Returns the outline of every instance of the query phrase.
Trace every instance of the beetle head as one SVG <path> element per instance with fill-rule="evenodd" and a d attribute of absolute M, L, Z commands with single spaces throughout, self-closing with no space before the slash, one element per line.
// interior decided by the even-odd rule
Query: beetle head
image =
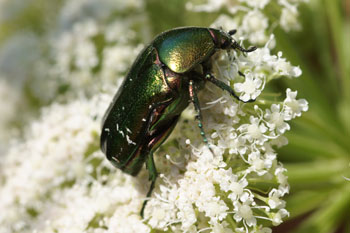
<path fill-rule="evenodd" d="M 244 48 L 239 45 L 232 37 L 237 31 L 238 30 L 231 30 L 227 32 L 226 32 L 221 29 L 220 30 L 216 29 L 210 29 L 210 32 L 217 47 L 221 49 L 227 50 L 232 49 L 237 49 L 243 52 L 251 52 L 257 49 L 257 47 L 253 46 L 247 49 Z"/>

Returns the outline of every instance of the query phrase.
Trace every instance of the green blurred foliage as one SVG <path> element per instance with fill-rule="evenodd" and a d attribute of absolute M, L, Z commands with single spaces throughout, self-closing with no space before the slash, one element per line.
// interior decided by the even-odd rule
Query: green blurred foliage
<path fill-rule="evenodd" d="M 293 228 L 289 232 L 305 233 L 310 232 L 324 233 L 335 232 L 350 232 L 350 181 L 346 180 L 350 175 L 350 70 L 349 53 L 350 5 L 344 1 L 313 0 L 309 5 L 303 5 L 300 9 L 300 19 L 303 27 L 303 31 L 287 35 L 280 30 L 276 30 L 277 50 L 282 50 L 287 58 L 294 64 L 299 64 L 304 73 L 298 80 L 285 80 L 277 85 L 284 88 L 288 86 L 299 91 L 298 95 L 305 98 L 309 101 L 309 111 L 292 123 L 292 129 L 287 135 L 290 144 L 280 150 L 280 159 L 288 170 L 289 182 L 291 186 L 291 193 L 287 199 L 287 208 L 291 213 Z M 285 226 L 290 226 L 288 222 L 280 227 L 280 232 L 287 232 Z"/>

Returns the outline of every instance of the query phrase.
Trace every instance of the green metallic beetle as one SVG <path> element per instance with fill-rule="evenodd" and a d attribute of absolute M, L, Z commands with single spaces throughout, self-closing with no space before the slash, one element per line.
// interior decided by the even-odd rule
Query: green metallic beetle
<path fill-rule="evenodd" d="M 230 37 L 237 31 L 233 29 L 227 33 L 213 28 L 191 27 L 184 27 L 170 30 L 160 34 L 141 52 L 133 64 L 123 83 L 104 116 L 101 137 L 101 148 L 113 165 L 132 176 L 137 176 L 145 161 L 151 183 L 147 198 L 151 195 L 157 177 L 157 173 L 153 158 L 153 153 L 168 137 L 176 125 L 183 110 L 192 102 L 198 114 L 199 126 L 204 142 L 208 144 L 202 125 L 200 107 L 196 92 L 203 87 L 205 81 L 209 81 L 230 94 L 240 100 L 229 86 L 218 80 L 210 73 L 211 67 L 210 58 L 218 50 L 226 50 L 237 49 L 243 52 L 255 51 L 256 47 L 245 49 Z M 145 200 L 141 210 L 142 217 L 147 200 Z"/>

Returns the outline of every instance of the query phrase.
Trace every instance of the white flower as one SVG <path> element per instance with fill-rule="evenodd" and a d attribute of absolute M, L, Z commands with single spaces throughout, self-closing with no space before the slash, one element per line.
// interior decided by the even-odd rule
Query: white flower
<path fill-rule="evenodd" d="M 244 101 L 247 101 L 256 99 L 260 94 L 263 87 L 263 82 L 260 77 L 254 77 L 252 73 L 249 73 L 245 75 L 245 81 L 242 83 L 235 83 L 234 86 L 235 91 L 239 93 L 243 93 L 240 95 L 240 99 Z"/>
<path fill-rule="evenodd" d="M 219 15 L 219 17 L 215 20 L 213 24 L 209 26 L 216 28 L 222 27 L 223 30 L 227 31 L 238 28 L 238 20 L 227 15 L 221 14 L 223 15 Z M 239 37 L 240 34 L 241 36 L 241 32 L 236 32 L 235 36 Z"/>
<path fill-rule="evenodd" d="M 130 65 L 130 64 L 140 50 L 139 46 L 135 49 L 133 46 L 121 45 L 117 44 L 117 45 L 109 47 L 106 47 L 103 51 L 103 55 L 102 74 L 103 76 L 107 76 L 110 80 L 111 79 L 117 75 L 115 74 L 126 72 Z"/>
<path fill-rule="evenodd" d="M 297 117 L 301 116 L 301 112 L 303 111 L 307 111 L 308 109 L 308 102 L 304 99 L 297 100 L 296 98 L 297 94 L 297 91 L 290 91 L 292 90 L 288 88 L 286 91 L 286 94 L 287 96 L 283 103 L 284 104 L 285 112 L 285 120 L 289 120 L 294 118 Z"/>
<path fill-rule="evenodd" d="M 277 55 L 272 55 L 269 48 L 271 43 L 275 40 L 273 35 L 271 35 L 270 39 L 263 48 L 259 48 L 252 52 L 247 54 L 247 56 L 240 54 L 238 62 L 238 69 L 246 72 L 250 72 L 254 73 L 254 76 L 261 77 L 267 77 L 267 82 L 271 79 L 276 78 L 281 76 L 292 77 L 299 77 L 302 73 L 300 68 L 296 66 L 292 66 L 286 59 L 282 57 L 282 52 L 278 52 Z M 266 76 L 266 71 L 269 71 L 270 75 Z M 253 69 L 249 68 L 253 66 Z"/>
<path fill-rule="evenodd" d="M 253 231 L 253 233 L 272 233 L 272 229 L 265 227 L 264 228 L 261 224 L 256 231 Z"/>
<path fill-rule="evenodd" d="M 283 8 L 280 20 L 280 24 L 283 29 L 288 32 L 288 31 L 293 30 L 297 30 L 301 29 L 301 27 L 298 21 L 298 12 L 296 8 Z"/>
<path fill-rule="evenodd" d="M 248 162 L 251 166 L 248 170 L 249 172 L 252 171 L 256 172 L 259 175 L 257 176 L 261 176 L 267 173 L 269 168 L 271 168 L 273 160 L 275 160 L 276 156 L 274 154 L 268 155 L 267 153 L 266 158 L 264 158 L 262 157 L 259 151 L 254 151 L 248 155 Z"/>
<path fill-rule="evenodd" d="M 253 116 L 250 116 L 250 124 L 243 124 L 237 129 L 243 133 L 242 135 L 250 142 L 253 142 L 258 144 L 261 145 L 267 140 L 266 136 L 264 134 L 267 130 L 267 128 L 264 123 L 262 123 L 260 119 Z"/>
<path fill-rule="evenodd" d="M 186 8 L 190 10 L 197 11 L 211 12 L 216 11 L 218 10 L 228 2 L 227 0 L 207 0 L 209 1 L 205 4 L 199 5 L 194 5 L 190 2 L 189 2 L 186 4 Z"/>
<path fill-rule="evenodd" d="M 242 23 L 242 29 L 248 36 L 249 41 L 253 44 L 262 44 L 266 42 L 268 38 L 265 33 L 265 32 L 268 27 L 268 20 L 265 16 L 260 10 L 256 9 L 255 10 L 249 11 L 244 17 Z"/>
<path fill-rule="evenodd" d="M 212 232 L 213 233 L 233 233 L 232 229 L 230 229 L 230 225 L 225 221 L 224 221 L 220 224 L 216 224 L 211 228 Z"/>
<path fill-rule="evenodd" d="M 277 178 L 280 185 L 278 189 L 282 192 L 282 195 L 286 195 L 284 194 L 289 193 L 289 185 L 287 179 L 288 177 L 284 174 L 287 170 L 283 167 L 280 165 L 276 168 L 275 173 L 275 175 Z"/>
<path fill-rule="evenodd" d="M 285 131 L 290 129 L 290 127 L 288 123 L 284 122 L 285 116 L 284 117 L 284 112 L 280 110 L 280 105 L 276 104 L 272 104 L 271 107 L 271 111 L 268 109 L 266 109 L 266 112 L 264 116 L 267 122 L 266 123 L 270 130 L 270 131 L 275 130 L 276 130 L 278 134 L 283 134 Z"/>
<path fill-rule="evenodd" d="M 248 181 L 244 178 L 238 180 L 238 176 L 232 173 L 232 169 L 230 167 L 228 170 L 224 169 L 215 170 L 213 176 L 214 181 L 218 184 L 220 185 L 221 190 L 226 191 L 224 192 L 229 192 L 231 193 L 227 196 L 233 201 L 234 201 L 240 198 L 244 193 L 244 188 L 248 185 Z"/>
<path fill-rule="evenodd" d="M 231 145 L 229 151 L 230 154 L 238 153 L 242 155 L 246 153 L 247 149 L 246 143 L 246 139 L 247 138 L 243 137 L 236 136 L 232 142 L 229 144 Z"/>
<path fill-rule="evenodd" d="M 285 209 L 281 209 L 276 213 L 271 214 L 272 216 L 272 224 L 275 226 L 280 225 L 282 222 L 282 218 L 289 216 L 289 212 Z"/>
<path fill-rule="evenodd" d="M 302 73 L 301 69 L 298 67 L 293 66 L 284 58 L 282 58 L 282 53 L 280 50 L 277 55 L 277 58 L 275 62 L 274 67 L 275 71 L 280 75 L 283 75 L 289 77 L 299 77 Z"/>
<path fill-rule="evenodd" d="M 74 49 L 74 56 L 76 57 L 75 64 L 79 69 L 90 69 L 96 66 L 98 62 L 98 59 L 96 54 L 96 50 L 94 46 L 91 42 L 86 40 L 82 40 L 77 43 Z"/>
<path fill-rule="evenodd" d="M 250 6 L 250 7 L 255 8 L 259 8 L 261 9 L 265 7 L 270 1 L 271 0 L 240 0 L 238 1 L 243 2 Z"/>
<path fill-rule="evenodd" d="M 283 29 L 287 32 L 291 31 L 292 30 L 297 30 L 301 29 L 300 23 L 299 23 L 297 17 L 298 19 L 297 1 L 295 1 L 279 0 L 278 3 L 283 6 L 281 15 L 280 20 L 280 22 L 279 22 L 282 28 Z M 293 4 L 294 2 L 294 6 Z"/>
<path fill-rule="evenodd" d="M 269 206 L 273 209 L 278 208 L 284 208 L 285 206 L 285 201 L 281 200 L 280 198 L 284 196 L 284 194 L 281 190 L 273 189 L 269 192 L 269 195 L 268 202 Z"/>
<path fill-rule="evenodd" d="M 254 218 L 253 212 L 251 208 L 251 205 L 252 203 L 250 199 L 247 199 L 245 202 L 241 203 L 240 201 L 236 201 L 232 204 L 234 204 L 234 210 L 235 214 L 234 215 L 234 219 L 238 222 L 243 221 L 241 220 L 245 221 L 246 224 L 251 227 L 251 226 L 255 226 L 257 222 L 255 216 Z"/>

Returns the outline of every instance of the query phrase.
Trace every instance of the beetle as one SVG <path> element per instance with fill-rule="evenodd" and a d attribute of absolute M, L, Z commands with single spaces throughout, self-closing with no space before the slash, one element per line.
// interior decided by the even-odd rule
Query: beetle
<path fill-rule="evenodd" d="M 209 81 L 239 100 L 232 88 L 216 78 L 210 73 L 211 67 L 210 58 L 219 50 L 228 50 L 237 49 L 243 52 L 253 52 L 257 47 L 244 49 L 231 37 L 237 30 L 232 30 L 227 33 L 219 29 L 200 27 L 183 27 L 173 29 L 160 34 L 147 46 L 141 51 L 131 67 L 125 79 L 103 117 L 102 131 L 100 141 L 101 149 L 114 166 L 133 176 L 137 176 L 145 161 L 151 183 L 147 196 L 149 198 L 154 188 L 157 176 L 157 172 L 153 157 L 154 152 L 168 137 L 176 125 L 183 110 L 192 102 L 197 113 L 198 125 L 204 142 L 209 145 L 203 129 L 200 105 L 196 93 L 203 87 L 205 82 Z M 143 203 L 140 214 L 142 218 L 147 199 Z"/>

